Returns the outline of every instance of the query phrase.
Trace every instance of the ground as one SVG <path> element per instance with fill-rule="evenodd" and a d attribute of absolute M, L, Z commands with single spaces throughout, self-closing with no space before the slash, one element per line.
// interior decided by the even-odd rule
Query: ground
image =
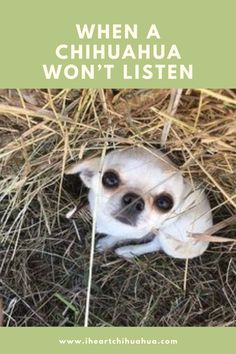
<path fill-rule="evenodd" d="M 74 161 L 94 155 L 100 155 L 104 149 L 115 149 L 127 146 L 161 147 L 182 171 L 184 175 L 194 180 L 196 184 L 204 187 L 210 200 L 215 224 L 235 215 L 236 199 L 236 90 L 182 90 L 177 107 L 171 111 L 170 100 L 172 91 L 168 89 L 142 90 L 66 90 L 0 90 L 0 219 L 0 322 L 6 326 L 83 326 L 84 320 L 89 267 L 92 223 L 87 206 L 86 196 L 87 192 L 82 186 L 78 176 L 64 177 L 64 169 Z M 232 218 L 230 223 L 213 235 L 231 239 L 215 239 L 203 256 L 189 261 L 176 260 L 160 253 L 146 255 L 129 262 L 117 257 L 113 253 L 101 254 L 95 252 L 90 303 L 89 326 L 236 326 L 236 253 L 235 240 L 236 223 Z M 75 206 L 79 206 L 74 219 L 67 220 L 66 213 Z M 170 129 L 163 142 L 163 129 L 170 123 Z"/>

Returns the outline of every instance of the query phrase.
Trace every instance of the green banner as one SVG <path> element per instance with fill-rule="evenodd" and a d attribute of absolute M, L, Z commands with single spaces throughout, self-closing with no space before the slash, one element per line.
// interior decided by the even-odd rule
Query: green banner
<path fill-rule="evenodd" d="M 7 328 L 0 331 L 1 341 L 1 352 L 12 353 L 36 354 L 47 353 L 55 354 L 66 353 L 80 353 L 84 354 L 91 353 L 110 353 L 117 354 L 123 351 L 137 354 L 145 352 L 151 353 L 173 353 L 178 354 L 189 353 L 196 354 L 210 351 L 216 354 L 224 352 L 230 348 L 232 349 L 235 338 L 235 328 L 210 328 L 206 329 L 202 328 L 105 328 L 92 328 L 88 329 L 82 328 Z"/>
<path fill-rule="evenodd" d="M 30 0 L 1 2 L 1 16 L 0 27 L 1 49 L 0 84 L 1 88 L 28 87 L 71 87 L 90 88 L 103 87 L 107 88 L 122 87 L 209 87 L 213 88 L 226 87 L 234 87 L 236 82 L 235 61 L 235 17 L 236 3 L 232 0 L 221 2 L 200 0 L 196 1 L 181 0 L 177 1 L 163 1 L 149 0 L 142 2 L 121 0 L 117 3 L 108 0 L 88 1 L 69 0 L 64 2 L 42 0 L 38 2 Z"/>

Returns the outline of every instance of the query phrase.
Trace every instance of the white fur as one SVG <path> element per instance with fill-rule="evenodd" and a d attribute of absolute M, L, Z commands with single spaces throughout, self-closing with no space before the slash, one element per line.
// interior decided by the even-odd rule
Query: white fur
<path fill-rule="evenodd" d="M 190 233 L 200 233 L 206 231 L 212 224 L 212 219 L 210 205 L 204 192 L 192 186 L 188 180 L 183 178 L 181 174 L 165 155 L 154 149 L 148 151 L 138 148 L 114 151 L 106 155 L 102 167 L 98 158 L 82 161 L 71 168 L 67 173 L 80 173 L 81 178 L 89 189 L 89 202 L 92 215 L 94 211 L 95 198 L 97 198 L 96 228 L 98 233 L 102 233 L 108 235 L 98 240 L 97 249 L 101 252 L 113 247 L 120 241 L 137 240 L 152 232 L 156 235 L 152 241 L 146 243 L 119 247 L 115 250 L 118 255 L 126 258 L 130 258 L 143 254 L 160 250 L 175 258 L 192 258 L 201 255 L 207 248 L 209 242 L 193 240 Z M 123 195 L 129 192 L 134 192 L 142 196 L 145 201 L 145 209 L 140 215 L 136 226 L 127 225 L 117 220 L 114 216 Z M 101 170 L 103 174 L 108 168 L 118 171 L 123 185 L 114 191 L 108 191 L 99 183 L 101 179 Z M 170 212 L 164 213 L 152 207 L 152 198 L 163 192 L 170 194 L 174 200 L 174 207 Z M 98 183 L 100 187 L 97 189 Z"/>

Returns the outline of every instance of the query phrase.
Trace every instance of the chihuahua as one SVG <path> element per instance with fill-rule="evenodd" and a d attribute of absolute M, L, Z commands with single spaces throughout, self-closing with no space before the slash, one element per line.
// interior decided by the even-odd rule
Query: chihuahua
<path fill-rule="evenodd" d="M 101 163 L 101 158 L 94 158 L 82 161 L 67 169 L 66 174 L 79 174 L 82 181 L 89 189 L 88 198 L 91 212 L 96 223 L 96 232 L 106 235 L 97 241 L 97 250 L 101 252 L 115 248 L 115 252 L 121 257 L 130 258 L 151 252 L 162 250 L 169 256 L 182 259 L 193 258 L 201 255 L 208 248 L 208 242 L 194 238 L 194 233 L 202 233 L 212 226 L 212 218 L 210 206 L 204 191 L 193 186 L 188 179 L 184 178 L 181 173 L 163 153 L 155 149 L 147 150 L 143 148 L 130 148 L 123 150 L 116 150 L 107 154 Z"/>

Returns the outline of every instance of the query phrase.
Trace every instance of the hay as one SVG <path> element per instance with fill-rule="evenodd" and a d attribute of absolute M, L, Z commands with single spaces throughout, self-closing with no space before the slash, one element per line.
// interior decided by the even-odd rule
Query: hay
<path fill-rule="evenodd" d="M 131 263 L 118 258 L 112 254 L 102 255 L 95 253 L 90 303 L 89 325 L 98 326 L 236 326 L 236 270 L 235 245 L 236 233 L 235 219 L 231 218 L 229 223 L 224 224 L 225 220 L 235 215 L 236 201 L 236 90 L 183 90 L 175 113 L 171 115 L 169 106 L 171 90 L 71 90 L 67 89 L 47 90 L 0 90 L 0 217 L 1 221 L 0 232 L 0 299 L 3 315 L 3 324 L 10 326 L 68 326 L 83 325 L 84 318 L 90 256 L 91 220 L 86 204 L 86 190 L 82 187 L 78 177 L 64 177 L 64 170 L 72 162 L 91 155 L 101 155 L 105 145 L 109 149 L 131 146 L 159 147 L 164 127 L 168 124 L 165 140 L 165 150 L 186 176 L 205 188 L 211 203 L 215 224 L 223 222 L 213 235 L 216 239 L 202 257 L 189 261 L 187 265 L 184 261 L 176 260 L 160 253 L 142 256 Z M 67 213 L 79 204 L 77 215 L 70 219 L 66 218 Z"/>

